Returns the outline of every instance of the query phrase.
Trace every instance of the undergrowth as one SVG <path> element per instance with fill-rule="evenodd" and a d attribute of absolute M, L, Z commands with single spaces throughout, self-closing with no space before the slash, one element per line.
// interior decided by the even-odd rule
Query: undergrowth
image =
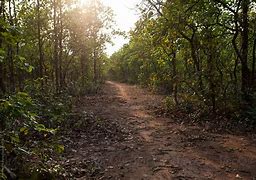
<path fill-rule="evenodd" d="M 52 87 L 43 86 L 46 88 L 42 89 L 40 87 L 41 80 L 38 81 L 28 82 L 23 92 L 18 92 L 14 94 L 7 95 L 0 97 L 0 115 L 1 119 L 0 130 L 1 143 L 0 148 L 2 153 L 1 160 L 2 166 L 3 168 L 0 174 L 0 179 L 59 179 L 65 170 L 57 163 L 61 153 L 65 152 L 65 147 L 61 140 L 61 131 L 65 131 L 68 126 L 66 123 L 72 112 L 72 99 L 81 92 L 78 92 L 74 95 L 67 91 L 56 92 Z"/>
<path fill-rule="evenodd" d="M 210 107 L 206 106 L 195 99 L 190 99 L 180 100 L 179 105 L 175 104 L 174 100 L 172 96 L 166 96 L 162 102 L 162 106 L 156 113 L 164 115 L 173 119 L 176 121 L 184 123 L 193 124 L 191 125 L 197 124 L 202 126 L 202 128 L 207 128 L 211 131 L 218 132 L 229 132 L 236 133 L 240 132 L 245 133 L 256 132 L 256 106 L 252 105 L 248 106 L 236 106 L 232 104 L 226 105 L 226 108 L 221 107 L 217 107 L 214 112 Z"/>

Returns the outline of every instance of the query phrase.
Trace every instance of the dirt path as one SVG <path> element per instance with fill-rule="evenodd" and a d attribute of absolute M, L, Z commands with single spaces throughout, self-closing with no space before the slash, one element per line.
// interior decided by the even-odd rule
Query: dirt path
<path fill-rule="evenodd" d="M 148 179 L 160 180 L 163 179 L 256 179 L 256 146 L 255 139 L 241 136 L 215 134 L 206 132 L 202 128 L 177 124 L 170 119 L 156 117 L 153 113 L 152 107 L 157 105 L 161 102 L 162 97 L 157 95 L 153 95 L 147 91 L 134 86 L 113 82 L 107 82 L 102 95 L 91 96 L 87 97 L 80 102 L 83 109 L 87 111 L 92 112 L 102 119 L 107 119 L 119 123 L 121 128 L 128 134 L 123 141 L 116 141 L 94 144 L 83 144 L 83 138 L 79 140 L 81 145 L 76 150 L 77 158 L 91 158 L 100 163 L 104 170 L 102 174 L 98 175 L 96 179 L 129 179 L 133 180 Z"/>

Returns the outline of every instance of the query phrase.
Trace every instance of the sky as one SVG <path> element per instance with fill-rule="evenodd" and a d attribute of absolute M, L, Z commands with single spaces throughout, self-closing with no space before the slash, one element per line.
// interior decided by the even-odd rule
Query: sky
<path fill-rule="evenodd" d="M 137 10 L 136 9 L 136 4 L 139 4 L 141 0 L 102 0 L 103 3 L 108 6 L 112 9 L 115 16 L 114 15 L 114 19 L 116 22 L 116 29 L 120 29 L 122 31 L 128 32 L 135 26 L 135 22 L 139 19 L 139 14 Z M 111 44 L 107 44 L 107 48 L 106 51 L 109 56 L 113 53 L 119 49 L 126 43 L 128 43 L 129 39 L 124 39 L 124 37 L 119 36 L 117 37 L 112 39 L 112 40 L 114 44 L 113 47 Z"/>

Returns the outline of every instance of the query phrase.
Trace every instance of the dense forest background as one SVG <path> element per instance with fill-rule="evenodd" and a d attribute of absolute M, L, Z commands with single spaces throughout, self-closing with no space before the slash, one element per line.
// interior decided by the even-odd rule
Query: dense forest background
<path fill-rule="evenodd" d="M 0 179 L 15 178 L 18 173 L 22 177 L 32 177 L 38 180 L 44 173 L 57 174 L 62 172 L 58 166 L 49 161 L 59 153 L 63 152 L 65 148 L 59 141 L 59 136 L 65 128 L 70 128 L 66 120 L 70 119 L 75 98 L 92 93 L 97 93 L 106 78 L 118 81 L 139 84 L 166 95 L 164 103 L 168 114 L 178 109 L 183 111 L 197 119 L 210 118 L 215 122 L 225 120 L 242 128 L 255 130 L 256 122 L 255 89 L 256 69 L 256 2 L 251 0 L 144 0 L 138 7 L 141 17 L 136 24 L 135 29 L 130 31 L 130 41 L 108 59 L 105 50 L 106 43 L 111 41 L 111 36 L 120 33 L 113 28 L 113 15 L 111 9 L 103 5 L 99 0 L 89 1 L 83 7 L 76 0 L 1 0 L 0 5 L 0 134 L 2 142 L 0 148 L 2 153 L 1 162 L 3 169 L 0 174 Z"/>
<path fill-rule="evenodd" d="M 256 5 L 254 1 L 246 0 L 204 0 L 200 1 L 196 0 L 185 1 L 177 0 L 172 1 L 148 0 L 140 8 L 142 12 L 141 19 L 136 23 L 136 27 L 131 33 L 131 38 L 129 43 L 111 57 L 111 66 L 109 75 L 117 80 L 140 84 L 171 95 L 171 98 L 167 99 L 168 106 L 183 105 L 187 108 L 194 106 L 198 109 L 205 109 L 209 114 L 226 113 L 240 121 L 242 119 L 243 123 L 256 123 L 255 114 L 255 89 L 256 33 Z"/>
<path fill-rule="evenodd" d="M 56 135 L 67 122 L 64 122 L 71 111 L 72 107 L 72 97 L 85 94 L 98 92 L 99 86 L 103 79 L 103 65 L 107 58 L 104 51 L 106 42 L 110 42 L 110 35 L 115 33 L 111 26 L 113 25 L 112 16 L 112 10 L 104 5 L 99 1 L 89 1 L 82 5 L 80 1 L 64 0 L 37 0 L 33 1 L 3 0 L 0 3 L 0 110 L 1 150 L 1 179 L 14 178 L 15 174 L 9 168 L 15 169 L 20 174 L 31 176 L 35 179 L 39 178 L 37 175 L 49 170 L 49 166 L 53 167 L 55 166 L 52 164 L 48 166 L 46 161 L 49 160 L 50 154 L 59 153 L 64 151 L 64 146 L 59 143 Z M 27 162 L 29 158 L 31 161 Z"/>
<path fill-rule="evenodd" d="M 109 30 L 111 23 L 112 13 L 110 9 L 104 6 L 98 1 L 92 1 L 84 7 L 79 4 L 80 1 L 39 1 L 1 1 L 1 66 L 0 71 L 1 75 L 0 84 L 1 94 L 18 91 L 23 91 L 27 86 L 26 82 L 33 80 L 40 80 L 40 87 L 43 89 L 49 86 L 57 91 L 60 91 L 65 88 L 73 86 L 74 87 L 73 83 L 82 82 L 98 81 L 102 75 L 100 66 L 105 57 L 103 51 L 105 42 L 109 41 Z"/>

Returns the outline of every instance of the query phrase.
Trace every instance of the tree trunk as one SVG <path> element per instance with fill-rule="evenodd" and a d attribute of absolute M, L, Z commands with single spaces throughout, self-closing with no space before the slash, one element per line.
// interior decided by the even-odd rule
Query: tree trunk
<path fill-rule="evenodd" d="M 22 91 L 23 89 L 22 84 L 23 86 L 22 81 L 23 81 L 22 78 L 23 80 L 22 74 L 22 70 L 18 68 L 16 69 L 17 75 L 17 79 L 18 83 L 19 91 Z M 12 0 L 13 6 L 13 13 L 14 17 L 13 21 L 15 26 L 18 27 L 19 27 L 18 22 L 16 8 L 16 1 L 14 0 Z M 19 42 L 17 42 L 16 45 L 16 56 L 20 55 L 19 54 Z"/>
<path fill-rule="evenodd" d="M 6 92 L 6 88 L 4 83 L 4 79 L 3 76 L 4 78 L 3 67 L 3 62 L 0 62 L 0 91 L 1 89 L 2 93 L 5 93 Z M 4 19 L 4 4 L 5 4 L 4 0 L 2 0 L 0 3 L 0 15 L 1 19 Z M 0 37 L 0 50 L 2 47 L 2 40 Z M 0 32 L 1 34 L 4 30 L 3 31 L 3 27 L 0 26 Z"/>
<path fill-rule="evenodd" d="M 15 92 L 15 75 L 14 71 L 15 67 L 14 66 L 13 53 L 13 49 L 12 45 L 8 45 L 8 64 L 10 76 L 9 75 L 10 79 L 9 77 L 10 83 L 10 88 L 11 92 Z M 14 26 L 13 25 L 12 12 L 11 0 L 9 0 L 8 5 L 9 3 L 9 19 L 10 25 Z"/>
<path fill-rule="evenodd" d="M 62 69 L 62 65 L 63 51 L 63 47 L 62 43 L 63 39 L 62 40 L 63 36 L 63 21 L 62 14 L 63 16 L 62 11 L 62 2 L 63 1 L 59 0 L 59 13 L 60 11 L 59 18 L 60 29 L 59 34 L 59 78 L 60 82 L 59 84 L 61 88 L 64 84 L 63 74 Z"/>
<path fill-rule="evenodd" d="M 208 45 L 207 52 L 208 50 L 207 57 L 207 77 L 209 84 L 209 97 L 208 97 L 210 100 L 212 108 L 212 113 L 215 114 L 216 112 L 216 84 L 217 82 L 215 80 L 216 64 L 214 63 L 216 58 L 215 56 L 216 54 L 216 49 L 214 44 L 213 43 L 213 36 L 211 30 L 208 30 L 207 35 Z"/>
<path fill-rule="evenodd" d="M 93 54 L 93 65 L 94 75 L 94 79 L 93 77 L 94 82 L 97 82 L 98 77 L 97 76 L 97 54 L 96 49 L 94 49 Z"/>
<path fill-rule="evenodd" d="M 59 67 L 58 50 L 58 37 L 57 20 L 57 0 L 55 0 L 53 1 L 54 5 L 53 3 L 54 13 L 54 18 L 53 16 L 54 20 L 54 58 L 55 74 L 55 80 L 56 90 L 58 93 L 59 89 Z"/>
<path fill-rule="evenodd" d="M 172 63 L 173 67 L 173 77 L 174 81 L 173 86 L 174 100 L 176 105 L 177 105 L 179 104 L 178 99 L 178 87 L 177 83 L 178 85 L 177 79 L 177 75 L 176 60 L 176 52 L 174 52 L 173 55 Z"/>
<path fill-rule="evenodd" d="M 253 53 L 252 57 L 253 55 L 252 69 L 251 82 L 252 86 L 254 85 L 255 77 L 255 70 L 256 56 L 256 37 L 255 37 L 253 45 L 253 52 L 251 53 Z M 255 87 L 256 86 L 253 87 L 254 89 Z"/>
<path fill-rule="evenodd" d="M 199 89 L 201 92 L 202 94 L 203 92 L 203 86 L 202 75 L 200 65 L 200 61 L 199 63 L 198 57 L 196 53 L 196 48 L 194 42 L 194 38 L 192 38 L 190 42 L 191 54 L 191 56 L 193 60 L 195 67 L 196 71 L 196 75 L 198 78 Z"/>
<path fill-rule="evenodd" d="M 84 79 L 86 75 L 86 52 L 84 48 L 81 53 L 80 63 L 81 65 L 81 73 L 82 79 Z"/>
<path fill-rule="evenodd" d="M 242 74 L 242 79 L 241 90 L 246 101 L 248 101 L 248 96 L 251 88 L 250 79 L 250 71 L 248 67 L 248 39 L 249 29 L 248 16 L 249 4 L 250 4 L 249 0 L 243 0 L 242 3 L 242 27 L 241 38 L 242 42 L 241 47 L 241 56 Z"/>
<path fill-rule="evenodd" d="M 13 53 L 13 49 L 11 45 L 9 45 L 8 48 L 8 66 L 10 75 L 9 76 L 10 87 L 10 91 L 14 93 L 15 91 L 15 77 L 14 68 Z"/>
<path fill-rule="evenodd" d="M 43 67 L 44 69 L 44 62 L 42 42 L 41 31 L 41 25 L 40 4 L 40 0 L 37 0 L 37 32 L 38 42 L 39 58 L 39 78 L 43 78 L 44 72 Z M 45 81 L 41 80 L 41 86 L 43 89 L 44 82 Z"/>

